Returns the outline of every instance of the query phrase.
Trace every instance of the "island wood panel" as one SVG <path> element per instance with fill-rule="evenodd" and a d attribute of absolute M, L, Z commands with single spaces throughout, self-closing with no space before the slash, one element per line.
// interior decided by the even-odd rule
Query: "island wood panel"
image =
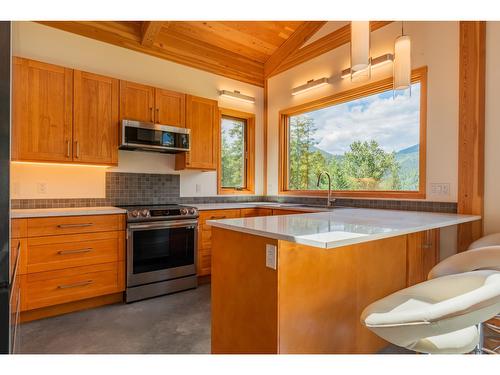
<path fill-rule="evenodd" d="M 119 109 L 119 81 L 116 79 L 91 73 L 74 70 L 74 100 L 73 161 L 83 163 L 92 163 L 118 165 Z"/>
<path fill-rule="evenodd" d="M 180 127 L 185 127 L 185 100 L 186 96 L 185 94 L 163 89 L 155 88 L 155 122 L 159 124 Z"/>
<path fill-rule="evenodd" d="M 126 119 L 129 120 L 133 120 L 145 122 L 154 122 L 154 107 L 155 91 L 154 87 L 132 82 L 120 80 L 120 120 Z"/>
<path fill-rule="evenodd" d="M 72 160 L 73 85 L 73 70 L 63 67 L 18 57 L 13 57 L 13 84 L 12 91 L 13 97 L 12 160 L 27 161 L 66 162 Z"/>
<path fill-rule="evenodd" d="M 219 126 L 219 113 L 217 101 L 190 95 L 186 95 L 186 128 L 191 129 L 190 143 L 190 151 L 176 154 L 175 170 L 189 169 L 216 170 L 218 162 Z"/>
<path fill-rule="evenodd" d="M 484 212 L 484 148 L 485 126 L 485 83 L 486 21 L 460 21 L 459 90 L 459 136 L 458 201 L 458 213 L 479 215 L 483 216 Z M 465 251 L 472 242 L 482 236 L 484 222 L 480 221 L 458 225 L 458 251 Z"/>
<path fill-rule="evenodd" d="M 266 244 L 278 245 L 276 240 L 213 227 L 214 248 L 212 250 L 212 281 L 211 290 L 212 318 L 211 351 L 215 354 L 244 353 L 278 353 L 278 271 L 265 267 L 266 251 Z"/>
<path fill-rule="evenodd" d="M 374 353 L 388 344 L 359 323 L 362 310 L 371 303 L 406 286 L 406 235 L 392 238 L 326 250 L 279 240 L 278 276 L 279 314 L 279 353 Z M 217 276 L 215 271 L 212 277 Z"/>
<path fill-rule="evenodd" d="M 310 213 L 314 211 L 301 211 L 297 210 L 281 209 L 272 209 L 272 216 L 281 215 L 301 214 Z"/>

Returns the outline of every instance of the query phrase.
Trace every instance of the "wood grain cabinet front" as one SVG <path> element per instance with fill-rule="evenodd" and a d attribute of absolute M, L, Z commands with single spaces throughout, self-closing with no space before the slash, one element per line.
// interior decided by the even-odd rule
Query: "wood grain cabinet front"
<path fill-rule="evenodd" d="M 118 165 L 118 142 L 119 132 L 118 109 L 119 81 L 113 78 L 75 70 L 74 75 L 74 112 L 73 145 L 73 162 L 95 164 Z"/>
<path fill-rule="evenodd" d="M 212 170 L 217 169 L 218 160 L 219 130 L 219 111 L 217 101 L 190 95 L 186 95 L 186 128 L 190 129 L 190 134 L 191 140 L 190 151 L 176 154 L 175 170 L 189 169 Z"/>
<path fill-rule="evenodd" d="M 11 256 L 18 259 L 17 274 L 19 275 L 21 320 L 26 321 L 97 306 L 121 301 L 125 285 L 125 216 L 121 214 L 105 215 L 67 216 L 19 219 L 12 220 L 11 231 Z M 11 264 L 16 262 L 11 257 Z"/>
<path fill-rule="evenodd" d="M 73 101 L 73 70 L 63 67 L 18 57 L 14 57 L 13 62 L 12 92 L 13 98 L 12 106 L 13 114 L 12 141 L 12 159 L 23 161 L 67 162 L 72 160 L 72 143 L 73 115 L 72 111 Z"/>
<path fill-rule="evenodd" d="M 120 120 L 124 119 L 145 122 L 154 122 L 154 98 L 155 94 L 154 87 L 132 82 L 120 80 Z"/>
<path fill-rule="evenodd" d="M 434 229 L 426 231 L 409 234 L 407 236 L 407 286 L 411 286 L 427 280 L 428 272 L 439 262 L 440 246 L 440 233 L 439 229 Z"/>
<path fill-rule="evenodd" d="M 13 112 L 12 159 L 21 161 L 79 163 L 109 165 L 117 165 L 118 151 L 118 80 L 103 76 L 18 57 L 13 58 Z"/>

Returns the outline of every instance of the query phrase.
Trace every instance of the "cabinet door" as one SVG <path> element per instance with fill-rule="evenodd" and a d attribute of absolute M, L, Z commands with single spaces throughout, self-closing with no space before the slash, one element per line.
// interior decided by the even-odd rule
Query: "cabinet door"
<path fill-rule="evenodd" d="M 73 71 L 66 68 L 22 58 L 14 57 L 13 66 L 13 137 L 12 156 L 13 160 L 66 162 L 72 160 L 72 133 Z"/>
<path fill-rule="evenodd" d="M 126 119 L 147 122 L 154 122 L 154 88 L 152 87 L 136 83 L 125 81 L 120 81 L 120 120 Z"/>
<path fill-rule="evenodd" d="M 74 107 L 73 160 L 77 162 L 107 164 L 117 164 L 118 158 L 118 133 L 119 129 L 118 116 L 118 96 L 119 84 L 117 79 L 107 77 L 80 71 L 74 71 Z"/>
<path fill-rule="evenodd" d="M 407 237 L 407 285 L 411 286 L 426 280 L 429 272 L 439 260 L 439 229 L 409 234 Z"/>
<path fill-rule="evenodd" d="M 219 126 L 218 121 L 218 108 L 217 101 L 188 95 L 186 95 L 186 128 L 191 129 L 191 148 L 190 152 L 176 154 L 176 169 L 192 169 L 213 170 L 217 169 L 218 135 Z"/>
<path fill-rule="evenodd" d="M 181 127 L 185 127 L 185 94 L 167 90 L 155 88 L 155 122 L 159 124 Z"/>

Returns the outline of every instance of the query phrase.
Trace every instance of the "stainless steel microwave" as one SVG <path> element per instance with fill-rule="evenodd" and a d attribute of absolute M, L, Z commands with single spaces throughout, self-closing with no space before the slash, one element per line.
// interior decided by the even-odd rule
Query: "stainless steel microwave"
<path fill-rule="evenodd" d="M 174 153 L 190 151 L 190 129 L 176 127 L 151 123 L 142 122 L 130 120 L 122 120 L 122 127 L 120 145 L 119 149 L 146 151 L 168 153 Z"/>

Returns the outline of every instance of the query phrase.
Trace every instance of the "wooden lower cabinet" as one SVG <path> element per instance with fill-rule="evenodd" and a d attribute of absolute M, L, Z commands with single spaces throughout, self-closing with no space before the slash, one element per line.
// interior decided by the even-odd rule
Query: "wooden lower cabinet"
<path fill-rule="evenodd" d="M 434 229 L 407 235 L 407 286 L 411 286 L 427 280 L 428 272 L 439 262 L 440 246 L 440 234 L 439 229 Z"/>
<path fill-rule="evenodd" d="M 81 216 L 14 219 L 12 225 L 18 235 L 24 235 L 24 238 L 13 238 L 11 243 L 15 246 L 20 243 L 18 272 L 20 276 L 20 300 L 21 320 L 26 321 L 120 301 L 125 287 L 125 215 L 96 215 L 94 216 Z"/>
<path fill-rule="evenodd" d="M 277 209 L 253 207 L 254 208 L 232 209 L 224 209 L 200 211 L 199 221 L 198 240 L 197 265 L 197 272 L 198 276 L 206 276 L 211 274 L 212 232 L 211 226 L 205 223 L 208 220 L 213 220 L 246 217 L 253 217 L 279 215 L 298 214 L 306 213 L 303 211 L 299 211 L 284 209 Z"/>

